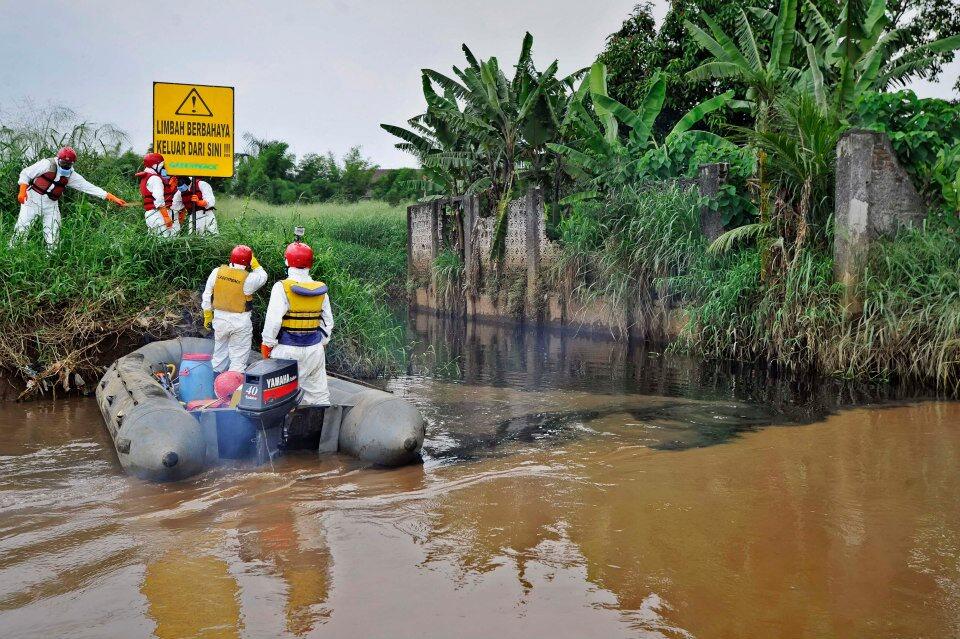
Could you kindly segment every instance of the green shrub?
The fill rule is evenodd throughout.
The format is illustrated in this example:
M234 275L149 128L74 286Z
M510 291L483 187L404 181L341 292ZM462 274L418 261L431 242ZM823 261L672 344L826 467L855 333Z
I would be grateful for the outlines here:
M750 148L740 147L727 140L703 139L695 135L681 136L670 144L648 150L639 160L639 171L642 176L658 179L697 178L701 166L714 163L728 163L728 177L716 196L702 199L701 204L721 213L722 224L728 228L734 228L756 221L757 209L750 197L748 182L754 175L756 164L754 155Z
M858 103L855 118L856 124L868 129L886 132L890 136L893 147L901 164L911 176L918 191L930 205L953 217L960 213L960 105L937 99L920 99L911 91L906 90L893 93L867 93Z

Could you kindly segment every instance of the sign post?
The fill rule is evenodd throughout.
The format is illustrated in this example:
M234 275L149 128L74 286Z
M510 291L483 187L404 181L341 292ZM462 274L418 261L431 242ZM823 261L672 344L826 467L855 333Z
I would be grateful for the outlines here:
M234 172L234 87L153 82L153 151L162 154L165 159L165 167L171 175L207 177L232 177Z

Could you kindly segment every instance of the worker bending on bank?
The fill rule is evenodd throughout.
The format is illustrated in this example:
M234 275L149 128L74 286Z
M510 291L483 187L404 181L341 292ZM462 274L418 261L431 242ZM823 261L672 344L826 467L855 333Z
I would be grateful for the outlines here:
M255 257L250 246L238 245L231 251L229 263L214 269L208 278L202 297L205 328L213 328L215 344L211 362L214 372L223 372L229 359L229 371L245 371L252 343L252 329L251 314L253 294L265 284L268 276Z
M144 169L135 175L140 179L139 185L143 203L145 220L148 231L166 237L176 235L180 229L179 221L171 211L174 195L177 191L177 181L175 177L169 175L164 166L164 157L158 153L149 153L144 156L143 163Z
M101 188L89 182L73 169L78 154L70 147L64 147L59 150L55 158L45 158L23 169L19 175L19 189L17 199L21 206L10 245L14 245L22 239L38 216L42 219L43 231L48 250L52 251L58 242L61 218L58 202L67 187L95 197L105 199L121 207L127 206L126 202Z
M180 223L191 233L195 224L196 234L218 234L217 220L214 213L216 200L211 185L207 182L195 177L178 177L177 191L173 197L172 208ZM195 220L190 220L192 215Z
M288 278L275 283L272 289L264 323L261 351L264 357L296 360L298 364L299 384L304 393L301 403L311 405L330 405L330 400L325 365L325 346L329 342L334 324L327 287L323 282L312 280L309 271L313 264L313 250L306 244L298 241L286 246L285 259L288 269Z

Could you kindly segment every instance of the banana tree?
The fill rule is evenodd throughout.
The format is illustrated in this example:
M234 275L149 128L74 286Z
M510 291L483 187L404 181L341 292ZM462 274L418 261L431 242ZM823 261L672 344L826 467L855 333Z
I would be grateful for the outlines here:
M483 169L482 174L464 190L466 194L486 192L496 204L496 222L490 257L497 259L502 258L506 234L507 206L524 174L543 174L547 143L558 138L562 122L558 112L578 74L563 79L557 78L557 61L540 73L532 62L532 35L526 33L513 77L509 80L495 57L480 61L465 44L462 48L468 64L464 69L452 68L456 79L433 70L424 70L425 84L435 84L445 93L442 99L437 92L426 92L430 112L456 136L470 141L472 148L469 152L447 150L438 155L437 161L452 164L468 161L468 154Z
M660 148L669 148L684 136L694 136L722 144L722 139L710 132L691 130L707 115L727 105L733 98L733 91L729 91L699 104L685 114L662 140L658 141L654 135L654 124L663 107L666 93L666 81L663 75L656 74L637 110L632 110L607 94L606 69L602 63L596 63L591 68L589 78L589 94L593 109L593 116L582 101L572 107L572 116L577 132L576 139L567 144L548 143L549 148L567 161L567 171L576 180L590 187L567 198L565 204L599 197L602 188L607 185L627 182L640 177L639 161L647 150ZM620 137L621 126L627 130L626 140Z
M424 194L435 194L434 197L462 195L478 179L479 168L475 159L479 153L472 138L458 135L437 114L438 110L460 108L455 95L449 92L443 96L437 94L428 76L424 74L422 78L423 92L428 105L427 111L408 120L408 128L387 124L380 124L383 129L401 140L395 147L412 155L419 161L425 177L418 185Z

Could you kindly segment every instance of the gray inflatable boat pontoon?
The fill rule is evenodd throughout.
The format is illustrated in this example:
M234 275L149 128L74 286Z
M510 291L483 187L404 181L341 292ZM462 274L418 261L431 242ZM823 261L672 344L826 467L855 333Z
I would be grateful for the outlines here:
M264 464L269 458L292 448L344 453L377 465L398 466L418 461L426 424L417 407L389 393L329 376L331 407L296 407L300 394L296 380L296 364L290 360L262 360L260 353L251 353L239 406L188 411L171 389L160 382L171 365L178 369L184 353L212 353L214 341L197 337L153 342L115 361L107 370L97 387L96 398L122 467L131 474L154 481L170 481L189 477L226 460L251 460ZM286 395L277 399L268 399L282 382Z

